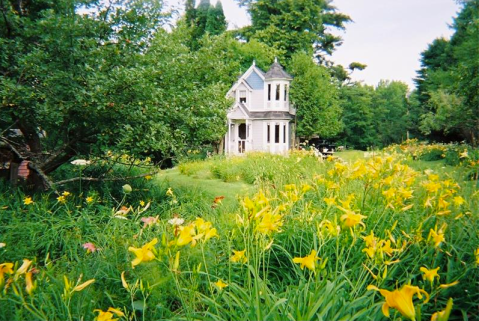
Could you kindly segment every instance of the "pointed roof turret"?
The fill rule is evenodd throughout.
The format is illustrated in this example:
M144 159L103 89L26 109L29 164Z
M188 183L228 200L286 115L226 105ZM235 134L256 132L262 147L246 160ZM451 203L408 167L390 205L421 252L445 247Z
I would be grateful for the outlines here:
M271 66L270 68L265 75L265 80L274 79L286 79L291 80L294 78L289 74L288 74L278 62L276 56L274 62Z

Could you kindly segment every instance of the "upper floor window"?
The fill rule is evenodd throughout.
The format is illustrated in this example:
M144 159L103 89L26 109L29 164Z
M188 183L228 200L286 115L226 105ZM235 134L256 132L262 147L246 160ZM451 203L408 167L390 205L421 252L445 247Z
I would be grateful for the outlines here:
M242 91L244 90L240 91L239 95L240 95L239 101L243 103L246 103L246 91Z
M276 85L276 100L279 101L280 99L280 85L278 85L280 84Z
M288 86L289 85L285 84L284 91L284 101L287 101L288 91Z
M271 84L268 84L268 101L271 101Z

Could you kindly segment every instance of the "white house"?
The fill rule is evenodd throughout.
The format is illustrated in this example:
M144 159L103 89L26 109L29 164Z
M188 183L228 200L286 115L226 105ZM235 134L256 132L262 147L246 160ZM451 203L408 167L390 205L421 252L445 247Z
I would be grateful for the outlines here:
M225 154L230 155L236 155L251 151L260 151L274 153L284 153L290 149L293 139L295 111L290 104L289 95L289 90L292 78L275 59L269 70L265 73L254 64L241 76L226 94L235 100L227 115L228 123L228 129L225 139Z

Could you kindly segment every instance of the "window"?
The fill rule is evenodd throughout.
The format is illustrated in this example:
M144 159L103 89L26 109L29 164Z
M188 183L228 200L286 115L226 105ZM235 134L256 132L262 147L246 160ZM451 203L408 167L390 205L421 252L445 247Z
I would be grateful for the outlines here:
M283 128L283 143L286 143L286 126L284 123Z
M280 141L280 132L279 134L280 129L280 125L275 125L275 143L279 143Z
M243 123L239 125L238 132L239 139L244 139L242 140L246 139L247 132L246 131L246 125L247 124Z
M270 143L270 124L268 124L267 127L267 143Z
M288 85L286 84L284 88L284 101L287 101L288 89Z
M246 103L246 91L242 91L244 90L240 91L239 95L240 93L240 96L239 101L243 103Z
M280 84L276 85L276 100L279 101L280 99L280 85L278 85Z
M268 84L268 101L271 101L271 84Z

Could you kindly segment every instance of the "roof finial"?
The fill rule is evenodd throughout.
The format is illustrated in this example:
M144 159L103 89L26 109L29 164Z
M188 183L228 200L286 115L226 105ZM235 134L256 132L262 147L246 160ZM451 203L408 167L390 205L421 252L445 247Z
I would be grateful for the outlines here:
M256 66L256 63L254 58L253 62L253 66Z
M276 56L274 62L277 63L278 63L277 57Z

